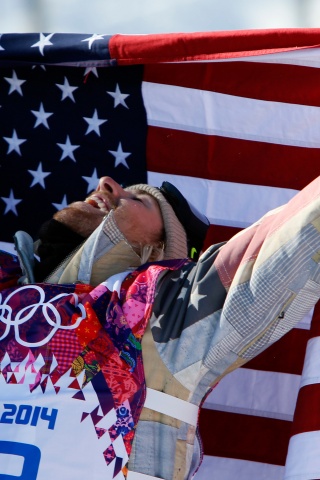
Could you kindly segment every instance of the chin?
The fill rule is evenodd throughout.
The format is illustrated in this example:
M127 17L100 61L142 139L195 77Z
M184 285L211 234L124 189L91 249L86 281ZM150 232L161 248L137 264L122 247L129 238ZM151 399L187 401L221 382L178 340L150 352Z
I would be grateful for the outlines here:
M54 218L60 221L66 225L72 230L84 237L88 237L100 224L105 216L105 213L85 202L74 202L69 206L54 215Z

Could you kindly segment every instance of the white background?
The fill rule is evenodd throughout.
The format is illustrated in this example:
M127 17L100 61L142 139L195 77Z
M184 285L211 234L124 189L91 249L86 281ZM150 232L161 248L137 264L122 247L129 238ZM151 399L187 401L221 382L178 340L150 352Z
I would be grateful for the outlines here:
M126 33L135 34L204 31L273 28L320 27L320 0L135 0L0 0L0 33L33 32L68 32L91 33Z

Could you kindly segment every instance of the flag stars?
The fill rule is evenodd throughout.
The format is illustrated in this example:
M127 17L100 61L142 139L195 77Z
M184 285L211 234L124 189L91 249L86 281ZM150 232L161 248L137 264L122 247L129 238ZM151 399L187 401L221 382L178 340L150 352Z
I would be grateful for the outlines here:
M64 195L61 203L60 204L56 203L52 203L53 206L58 210L60 210L67 207L68 205L67 199L66 195Z
M4 139L9 145L8 149L7 154L9 154L13 151L17 152L21 157L20 145L26 141L26 139L19 139L17 135L16 130L13 130L13 134L12 137L3 137Z
M98 40L102 40L104 39L104 35L94 34L92 36L82 40L82 42L88 41L88 48L91 49L93 43Z
M3 78L10 84L9 95L16 91L22 96L23 96L21 85L27 81L25 80L21 80L18 78L16 73L14 69L13 71L12 78L6 77Z
M196 308L197 311L199 311L199 304L200 300L206 297L206 295L201 295L199 292L199 285L197 285L195 290L191 293L191 301L192 305Z
M164 314L159 314L159 316L154 316L152 322L152 329L157 328L161 329L162 328L161 323L165 316Z
M23 200L21 199L15 199L14 194L12 188L10 191L9 197L1 197L1 198L6 204L6 206L4 214L6 214L11 211L17 216L18 216L17 210L16 209L16 205L20 203Z
M31 110L31 111L36 117L36 121L34 127L35 128L39 126L40 125L44 125L48 130L49 128L49 126L47 120L53 113L51 112L45 112L43 105L43 103L41 103L38 111Z
M44 47L53 45L51 41L50 43L50 40L54 34L53 33L46 36L41 33L40 34L40 40L36 43L32 45L31 44L31 48L35 47L39 47L39 52L40 50L41 55L44 55Z
M98 177L96 168L95 168L91 177L83 176L81 177L88 183L87 192L88 193L96 189L99 181L99 177Z
M85 69L84 75L85 77L89 76L90 73L93 73L98 79L98 72L96 67L89 67Z
M129 168L128 163L127 165L126 159L130 154L131 156L131 152L123 152L121 143L120 141L118 147L117 151L109 151L115 158L115 167L119 166L121 164L125 166L127 168Z
M120 89L118 84L116 84L116 88L114 92L112 92L108 91L106 92L114 98L114 107L115 109L118 105L122 105L126 108L129 108L125 102L125 99L130 95L128 94L121 93Z
M32 187L38 184L40 184L43 189L45 189L45 185L44 180L47 176L51 174L51 172L43 172L42 167L42 162L39 162L39 164L37 170L33 171L34 170L28 170L29 173L33 176L33 180L31 186L29 187Z
M98 118L97 109L95 109L94 113L92 118L84 117L83 117L86 122L88 123L88 127L85 135L93 131L99 136L100 136L100 125L101 125L109 120L105 119L100 119Z
M57 144L62 150L63 151L60 161L64 160L65 158L69 158L73 161L76 162L73 152L78 148L79 148L80 145L73 145L71 144L69 136L67 136L65 144L63 144L57 143Z
M37 68L40 68L45 71L46 71L46 67L45 65L37 64L38 65L33 65L32 67L32 71L33 70Z
M74 103L75 101L73 94L73 92L79 87L75 87L71 86L70 85L67 78L65 76L64 79L64 84L56 84L56 85L62 92L62 96L61 101L65 100L66 98L70 98Z

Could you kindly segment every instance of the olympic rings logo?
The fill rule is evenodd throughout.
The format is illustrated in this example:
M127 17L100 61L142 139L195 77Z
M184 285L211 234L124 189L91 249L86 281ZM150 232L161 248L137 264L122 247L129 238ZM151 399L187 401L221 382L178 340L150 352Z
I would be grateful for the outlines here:
M2 296L0 293L0 320L5 326L4 332L0 337L0 341L6 338L12 326L14 329L16 341L21 345L28 347L38 347L47 344L59 329L64 330L72 330L77 328L80 324L82 320L87 316L83 305L78 303L78 296L74 293L64 293L57 295L49 301L45 303L45 294L43 289L36 285L27 285L21 287L10 294L2 304ZM27 342L20 338L19 326L25 323L32 318L38 308L42 308L42 312L43 316L52 328L49 334L43 340L36 342ZM78 308L81 314L73 325L66 326L62 325L61 315L54 304L55 301L68 296L73 297L75 307ZM23 308L15 314L15 318L12 318L13 314L11 306L9 304L12 298L24 290L36 290L39 294L39 299L37 303L31 304Z

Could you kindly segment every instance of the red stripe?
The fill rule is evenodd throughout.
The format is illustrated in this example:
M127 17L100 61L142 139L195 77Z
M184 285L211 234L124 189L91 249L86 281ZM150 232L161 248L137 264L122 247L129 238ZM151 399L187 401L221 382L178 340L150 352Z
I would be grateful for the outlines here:
M293 422L292 435L305 432L320 430L320 413L319 409L320 401L320 383L314 383L316 384L307 385L301 388L299 391ZM310 333L310 338L316 337L320 335L320 301L316 305L312 321Z
M320 336L320 303L319 300L315 307L314 313L312 319L310 334L310 338L316 337Z
M320 29L271 29L266 30L207 32L143 35L114 35L109 41L109 50L111 58L116 60L119 65L132 64L145 64L175 61L202 60L225 58L231 58L270 53L288 50L294 50L308 46L319 46Z
M210 225L209 229L207 233L204 245L204 250L208 248L211 245L216 244L227 241L242 229L238 228L225 226L214 225Z
M157 127L149 127L147 143L147 158L148 170L152 171L205 178L209 179L247 184L266 185L285 188L301 189L320 174L319 149L289 146L212 136Z
M245 364L245 368L248 368L257 370L300 375L302 374L304 360L307 343L310 335L310 331L303 329L293 329L266 350L252 360Z
M320 384L313 384L304 386L300 389L297 401L293 422L292 435L310 431L315 431L320 430L320 414L319 410L320 400Z
M285 188L301 189L320 172L320 168L313 170L318 163L319 149L298 147L204 135L156 127L149 127L147 149L148 169L156 171L233 182L273 186ZM320 82L320 70L288 65L275 65L245 62L235 62L218 64L150 65L145 68L144 80L154 82L220 92L232 95L306 105L319 105L320 101L317 93Z
M271 464L278 465L284 465L285 463L292 422L276 419L254 416L236 414L206 409L202 409L200 415L200 431L202 438L205 455L217 456L240 459Z
M320 99L318 93L318 88L320 81L320 70L315 68L292 65L258 63L254 62L224 62L220 63L214 63L151 65L146 66L144 72L144 81L203 90L262 100L314 106L320 106Z

